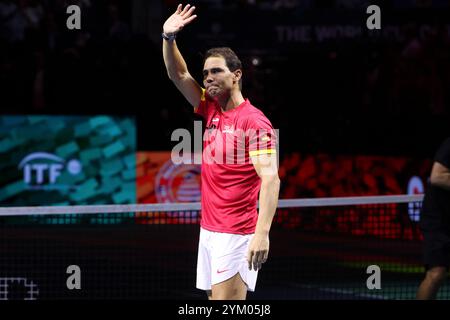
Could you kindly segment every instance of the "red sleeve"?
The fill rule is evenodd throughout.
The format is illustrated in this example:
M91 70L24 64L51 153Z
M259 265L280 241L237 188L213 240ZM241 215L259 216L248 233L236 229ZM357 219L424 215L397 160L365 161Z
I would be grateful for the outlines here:
M277 149L278 138L276 130L272 126L269 120L263 115L257 115L257 116L250 118L248 125L249 147L249 155L254 156L262 154L275 154Z
M202 94L201 99L199 104L195 109L194 107L194 112L200 115L204 118L206 119L207 100L206 99L205 89L202 88Z

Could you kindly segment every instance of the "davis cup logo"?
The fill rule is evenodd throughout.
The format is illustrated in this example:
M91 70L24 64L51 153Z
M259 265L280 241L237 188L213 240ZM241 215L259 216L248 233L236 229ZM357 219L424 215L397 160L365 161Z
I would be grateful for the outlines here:
M74 188L75 186L62 184L58 184L58 178L67 171L68 174L74 176L80 174L82 170L82 166L79 160L73 159L67 161L64 159L53 154L42 152L37 152L27 155L20 163L18 168L23 171L23 180L29 189L53 189L51 190Z
M155 192L157 200L161 203L184 202L199 202L201 194L200 190L201 166L194 164L175 164L169 159L162 167L156 176L155 187Z

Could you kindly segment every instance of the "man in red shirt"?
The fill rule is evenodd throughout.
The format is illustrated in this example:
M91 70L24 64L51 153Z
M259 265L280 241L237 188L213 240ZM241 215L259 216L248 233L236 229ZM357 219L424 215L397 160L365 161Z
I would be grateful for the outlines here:
M230 48L215 48L208 50L205 56L203 71L203 89L190 74L183 58L176 45L175 36L186 25L197 17L193 13L195 7L179 5L175 13L166 20L163 27L163 57L169 77L193 107L195 112L202 116L206 123L202 160L202 192L201 199L202 211L197 270L197 288L206 290L209 299L246 299L247 290L254 292L258 270L267 259L269 250L269 232L277 204L280 183L276 155L277 137L269 120L241 94L242 65L236 54ZM260 209L258 215L257 208L258 192Z

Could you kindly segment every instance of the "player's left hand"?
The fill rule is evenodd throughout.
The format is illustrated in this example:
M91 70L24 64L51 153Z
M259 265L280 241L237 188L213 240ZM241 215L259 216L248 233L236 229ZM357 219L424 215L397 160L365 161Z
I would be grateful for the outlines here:
M252 266L255 271L261 269L263 263L267 261L269 250L269 235L257 234L255 233L249 245L247 257L248 264L249 270L252 270Z

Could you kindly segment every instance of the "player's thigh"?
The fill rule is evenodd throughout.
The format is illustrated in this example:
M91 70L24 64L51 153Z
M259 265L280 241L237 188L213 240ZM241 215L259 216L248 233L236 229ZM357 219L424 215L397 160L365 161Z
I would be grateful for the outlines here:
M247 286L243 280L238 272L232 277L222 282L212 285L212 290L211 300L245 300L247 292Z

